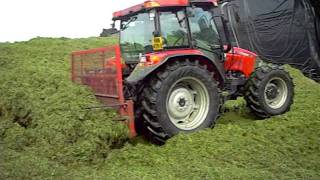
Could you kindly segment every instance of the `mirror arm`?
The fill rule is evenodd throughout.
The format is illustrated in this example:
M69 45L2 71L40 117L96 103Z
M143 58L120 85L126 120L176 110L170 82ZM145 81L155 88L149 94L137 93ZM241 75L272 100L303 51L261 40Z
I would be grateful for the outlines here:
M227 45L227 49L224 49L224 52L227 53L232 49L232 46L230 38L230 33L227 25L228 21L228 20L225 19L225 16L224 7L227 7L229 3L230 2L225 2L221 5L220 10L221 8L221 18L224 31L224 33L226 37Z
M114 20L113 23L111 25L112 29L115 29L115 25L116 27L115 22Z
M223 16L221 16L222 23L224 31L225 36L227 43L227 49L224 49L224 52L227 53L232 49L232 46L230 38L230 34L227 26L227 22Z

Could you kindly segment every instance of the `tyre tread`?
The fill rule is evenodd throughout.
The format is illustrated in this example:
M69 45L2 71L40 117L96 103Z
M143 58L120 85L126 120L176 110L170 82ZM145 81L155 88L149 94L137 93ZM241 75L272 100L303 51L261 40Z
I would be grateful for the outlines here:
M263 66L256 68L256 69L252 76L248 81L246 87L245 99L247 103L247 107L259 118L263 119L270 118L272 115L265 110L260 102L261 98L259 95L259 90L262 84L262 82L266 77L267 75L273 71L283 71L290 80L293 81L292 78L288 72L284 70L284 68L280 66L274 65L263 65ZM293 96L290 100L289 105L285 112L283 113L290 111L290 108L293 103L294 92L293 91ZM294 85L293 88L294 90Z
M202 65L199 61L195 60L195 61L186 60L184 61L175 61L166 65L161 69L158 70L153 76L149 78L149 83L147 82L144 90L140 99L141 103L140 111L141 109L141 119L145 127L144 129L150 131L146 133L149 137L146 137L153 143L161 145L165 143L166 140L170 138L170 135L166 133L161 125L158 121L157 114L156 109L155 111L157 97L162 84L165 79L169 77L171 73L172 73L177 69L186 66L192 66L199 67L205 70L214 77L214 73L209 71L207 65ZM222 101L219 101L219 109L223 108L222 107ZM214 127L216 121L212 121L211 127ZM216 119L218 118L220 114L218 112Z

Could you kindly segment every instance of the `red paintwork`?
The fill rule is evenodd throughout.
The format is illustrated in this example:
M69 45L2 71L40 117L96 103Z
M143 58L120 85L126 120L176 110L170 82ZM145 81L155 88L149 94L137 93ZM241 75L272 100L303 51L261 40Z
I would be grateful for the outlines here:
M126 16L130 14L138 12L147 8L143 5L147 2L153 1L159 3L160 5L160 7L175 7L184 6L188 6L190 5L189 0L149 0L142 3L129 8L119 11L113 13L113 18L116 19L120 18L121 17ZM217 2L220 0L198 0L198 2L206 2L211 3L215 6L217 6Z
M102 48L98 48L86 50L78 51L72 53L73 56L83 55L87 54L91 54L101 52L105 52L105 51L113 49L115 47L106 48L108 47L104 47Z
M121 11L114 12L113 14L113 18L115 19L128 15L132 13L138 12L144 9L144 4L142 3L143 4L139 4L129 8L125 9Z
M166 58L170 56L177 56L182 55L180 56L187 55L205 55L200 50L192 49L179 49L175 50L169 50L157 52L152 53L144 55L146 56L146 58L147 62L143 64L146 66L150 66L155 65L161 62ZM150 60L150 59L152 56L156 56L159 57L159 61L155 63Z
M226 71L234 71L243 73L247 78L249 78L253 72L255 67L255 64L257 56L256 54L247 50L240 48L236 48L235 46L232 51L226 54L226 60L224 64L224 67Z
M72 79L74 82L89 86L95 93L96 97L104 103L106 107L113 107L117 109L120 115L128 119L125 121L129 128L131 137L133 137L137 134L135 129L134 116L134 106L132 101L125 100L123 90L123 79L122 70L123 66L121 61L120 46L113 46L111 47L107 47L94 49L75 52L72 53Z
M153 0L154 1L159 3L161 7L176 6L188 6L189 4L189 0ZM151 0L149 0L151 1L153 1ZM147 0L146 2L148 2Z

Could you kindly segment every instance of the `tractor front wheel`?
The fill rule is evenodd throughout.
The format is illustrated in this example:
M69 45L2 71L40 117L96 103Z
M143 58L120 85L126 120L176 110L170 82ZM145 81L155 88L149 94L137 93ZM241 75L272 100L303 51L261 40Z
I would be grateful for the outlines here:
M152 76L146 84L142 96L142 101L141 112L144 129L148 131L148 135L151 141L158 144L162 144L169 138L181 132L193 132L202 129L212 127L214 126L215 121L218 117L221 104L219 92L216 81L214 79L214 74L207 70L206 66L201 65L197 62L192 62L178 61L167 65Z
M294 92L294 85L289 73L285 71L282 67L274 65L265 65L257 68L248 82L246 88L245 98L247 102L247 105L255 115L259 118L264 119L269 117L283 114L289 111L292 104L293 104Z

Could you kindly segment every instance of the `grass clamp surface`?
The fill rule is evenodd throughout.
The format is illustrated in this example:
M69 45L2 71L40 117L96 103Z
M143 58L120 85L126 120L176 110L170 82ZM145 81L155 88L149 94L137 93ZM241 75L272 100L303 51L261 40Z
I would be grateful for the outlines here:
M69 61L71 51L92 48L116 43L115 39L106 38L72 39L64 39L37 38L27 42L0 44L0 179L181 179L312 179L316 180L320 178L320 85L306 78L298 71L288 67L296 85L296 91L295 102L291 111L286 114L271 118L265 121L258 121L248 112L245 102L241 99L229 102L225 105L227 112L220 119L215 129L209 129L189 135L182 134L169 140L166 145L160 147L152 145L140 138L134 139L127 143L127 130L123 125L110 121L115 115L113 111L87 111L82 108L97 103L89 89L73 84L69 77L70 66Z

